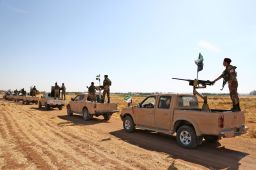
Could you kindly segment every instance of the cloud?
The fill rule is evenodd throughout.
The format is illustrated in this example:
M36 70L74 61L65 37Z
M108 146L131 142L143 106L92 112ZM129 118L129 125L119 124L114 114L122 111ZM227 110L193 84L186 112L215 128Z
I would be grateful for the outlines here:
M199 47L199 48L213 52L218 53L222 52L221 51L221 49L217 46L213 44L210 42L203 40L201 40L198 45Z

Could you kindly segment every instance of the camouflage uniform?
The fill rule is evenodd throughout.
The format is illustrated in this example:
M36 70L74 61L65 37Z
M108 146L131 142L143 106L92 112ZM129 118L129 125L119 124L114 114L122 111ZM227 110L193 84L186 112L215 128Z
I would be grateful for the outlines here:
M103 82L103 89L104 87L103 96L103 101L105 101L105 96L107 93L108 103L110 103L110 92L111 80L109 78L105 78Z
M62 96L62 101L63 99L66 100L66 88L63 82L61 89L62 93L61 92Z
M54 96L52 97L56 98L60 98L60 87L56 84L55 83L54 90Z
M93 85L91 85L88 89L89 96L88 97L90 101L96 101L96 87Z
M224 80L224 81L228 82L229 89L230 93L230 97L232 101L233 104L233 108L234 110L236 106L238 106L240 110L239 103L239 99L237 91L238 86L237 75L236 70L235 72L236 67L231 65L230 66L229 64L223 72L221 76Z

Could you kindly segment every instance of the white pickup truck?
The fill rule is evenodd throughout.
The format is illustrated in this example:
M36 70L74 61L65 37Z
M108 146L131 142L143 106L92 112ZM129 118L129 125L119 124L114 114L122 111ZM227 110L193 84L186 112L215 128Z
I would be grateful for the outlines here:
M51 97L50 98L50 93L46 93L39 99L38 106L40 110L43 106L44 107L48 110L50 110L52 108L58 108L59 110L63 110L62 109L65 104L65 101L57 98Z

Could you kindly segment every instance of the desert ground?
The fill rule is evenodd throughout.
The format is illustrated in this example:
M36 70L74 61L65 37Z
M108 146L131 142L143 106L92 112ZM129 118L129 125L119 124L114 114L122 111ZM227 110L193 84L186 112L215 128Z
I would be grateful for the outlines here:
M175 137L146 131L138 130L134 133L129 134L123 131L122 122L119 117L119 112L113 115L109 122L105 122L102 117L95 118L91 121L85 121L79 116L68 117L66 114L66 109L60 110L54 109L49 111L43 110L39 110L37 105L22 105L22 103L17 103L6 101L0 95L0 168L5 169L105 169L192 169L256 169L256 98L243 96L241 99L241 106L246 115L246 124L250 129L247 134L234 138L223 139L217 144L204 143L196 149L190 150L182 148L176 145ZM209 99L210 108L230 108L230 101L228 97L218 96L211 96ZM123 96L116 96L112 96L112 101L119 104L119 110L128 105L123 100ZM143 97L137 96L133 100L136 105Z

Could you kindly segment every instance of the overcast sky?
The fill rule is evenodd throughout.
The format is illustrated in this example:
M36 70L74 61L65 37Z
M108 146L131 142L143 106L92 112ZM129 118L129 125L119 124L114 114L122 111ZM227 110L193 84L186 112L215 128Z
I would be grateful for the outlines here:
M145 92L193 92L186 82L172 80L171 77L190 78L194 79L196 75L196 66L194 62L198 57L200 51L204 57L204 70L199 73L199 78L212 80L221 74L224 69L222 62L224 57L229 57L234 61L230 64L237 66L240 93L248 93L256 88L255 74L256 70L256 46L256 1L252 0L154 0L42 0L0 0L0 89L20 89L24 87L28 90L31 85L36 85L40 91L50 91L50 87L56 81L60 84L64 81L68 91L85 91L90 82L95 80L96 74L108 74L112 82L111 91L116 92L140 91ZM212 87L208 88L202 92L210 92L219 93L223 81L219 81ZM228 92L227 86L223 92Z

